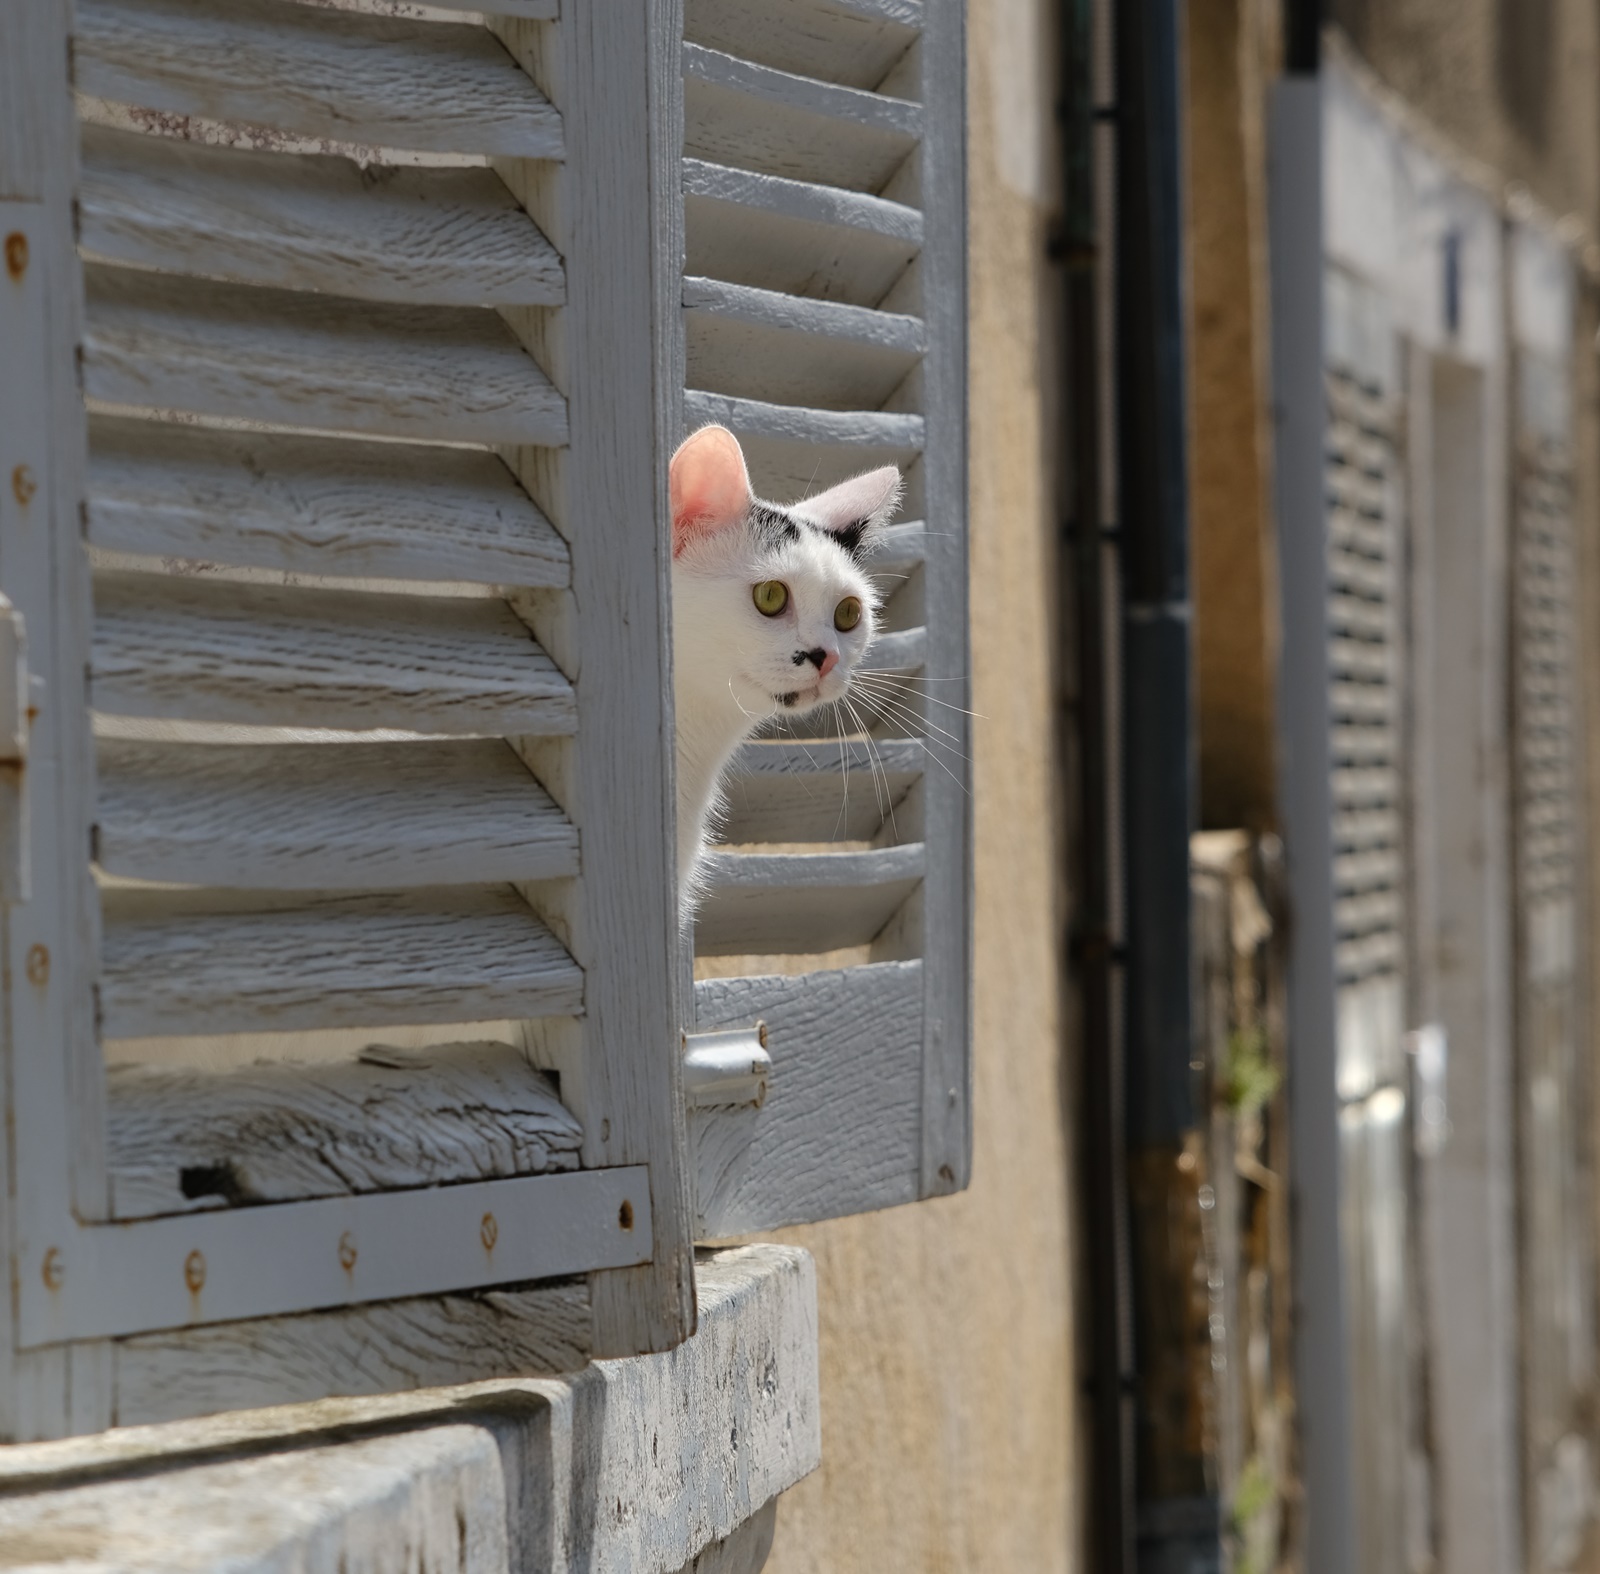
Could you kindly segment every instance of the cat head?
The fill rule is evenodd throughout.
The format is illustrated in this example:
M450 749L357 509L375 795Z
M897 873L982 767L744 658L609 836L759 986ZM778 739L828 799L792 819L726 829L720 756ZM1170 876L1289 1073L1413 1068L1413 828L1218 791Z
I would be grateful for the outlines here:
M725 693L752 721L771 714L799 713L842 697L877 631L876 593L863 565L899 501L900 473L892 466L867 472L790 506L771 505L754 497L738 440L722 426L706 426L684 441L673 457L669 471L673 534L675 656L679 687L702 690L717 701Z

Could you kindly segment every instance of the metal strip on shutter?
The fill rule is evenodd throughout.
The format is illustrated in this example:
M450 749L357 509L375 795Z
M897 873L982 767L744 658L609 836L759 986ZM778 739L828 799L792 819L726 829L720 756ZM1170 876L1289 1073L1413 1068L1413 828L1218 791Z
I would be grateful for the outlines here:
M77 1201L84 1228L44 1180L62 1161L19 1143L19 1166L55 1212L26 1223L20 1342L90 1339L605 1269L639 1270L593 1318L596 1346L659 1349L692 1328L677 1069L664 1051L678 1025L669 957L671 842L659 694L640 701L623 671L573 681L580 654L609 644L627 666L659 667L661 405L651 286L661 252L646 114L677 105L677 85L619 118L600 88L657 46L642 15L595 43L561 34L552 0L501 0L495 17L373 0L82 0L74 38L89 460L84 518L95 572L90 684L99 765L93 860L102 899L98 1001L107 1109L103 1155L89 1089L69 1110L94 1158ZM569 286L563 259L518 196L546 179L587 183L564 194L563 220L612 261L626 309ZM635 180L628 258L607 247L594 124L622 144L606 173ZM568 1023L583 1063L558 1080L529 1064L530 1020ZM604 471L625 501L626 569L591 521L609 502L584 495L585 477ZM526 63L542 50L568 92L591 94L565 121ZM573 611L601 570L621 611L615 630ZM620 358L590 330L609 310L630 342ZM608 421L570 431L568 410L608 410ZM627 390L595 386L623 365Z
M886 626L868 666L905 680L886 692L877 678L843 713L772 728L742 751L729 783L724 845L707 856L709 891L695 931L697 1024L703 1031L763 1021L773 1064L767 1106L739 1138L736 1116L700 1116L700 1212L710 1236L884 1206L964 1186L967 1165L966 1004L967 767L965 598L964 335L960 7L945 0L687 1L685 22L686 426L719 421L740 435L758 494L784 503L874 465L895 462L907 477L903 518L871 567L886 597Z

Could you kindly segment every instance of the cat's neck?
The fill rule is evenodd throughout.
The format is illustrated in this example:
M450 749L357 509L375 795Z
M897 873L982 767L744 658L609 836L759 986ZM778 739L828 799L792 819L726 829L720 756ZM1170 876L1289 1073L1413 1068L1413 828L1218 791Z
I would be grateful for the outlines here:
M719 692L697 692L695 684L679 682L676 698L677 756L677 786L680 838L680 876L686 876L704 838L707 822L716 801L720 776L739 745L752 733L760 718L747 715L725 687Z

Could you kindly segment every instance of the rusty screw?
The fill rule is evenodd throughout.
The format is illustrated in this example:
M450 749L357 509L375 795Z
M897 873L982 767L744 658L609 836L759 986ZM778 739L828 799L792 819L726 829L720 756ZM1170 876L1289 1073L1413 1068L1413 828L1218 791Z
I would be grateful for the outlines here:
M496 1244L498 1236L498 1226L494 1214L485 1212L480 1225L480 1239L486 1251L492 1251Z
M342 1268L348 1272L352 1270L357 1260L358 1254L357 1248L352 1234L346 1230L341 1236L338 1247L338 1259Z
M50 973L50 954L47 947L37 942L27 952L25 964L26 975L30 983L41 988L48 984Z
M5 238L4 249L7 272L13 280L20 280L27 267L29 259L29 248L27 238L22 232L11 232Z
M41 1267L41 1275L45 1287L52 1292L59 1290L64 1280L64 1266L59 1249L54 1246L45 1251Z
M26 508L37 491L37 481L31 467L25 464L19 464L13 470L11 479L13 493L20 505Z
M205 1284L207 1271L205 1258L199 1249L193 1249L186 1257L183 1270L185 1283L191 1293L198 1295Z

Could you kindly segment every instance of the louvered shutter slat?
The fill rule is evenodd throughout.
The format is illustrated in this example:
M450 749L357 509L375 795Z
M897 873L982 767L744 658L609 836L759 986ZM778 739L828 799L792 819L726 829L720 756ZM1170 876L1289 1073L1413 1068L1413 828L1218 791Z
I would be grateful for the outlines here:
M392 168L376 179L354 162L162 140L91 125L84 130L80 200L83 250L90 259L203 275L245 284L312 289L360 299L456 305L559 305L565 296L561 261L553 248L492 172L471 168Z
M730 282L866 306L877 306L903 274L923 243L923 218L914 207L868 195L689 158L684 161L688 272L694 276L713 274Z
M914 149L922 128L922 111L918 105L761 66L712 49L685 44L686 154L752 171L872 193L879 192Z
M785 841L871 840L925 769L922 740L885 738L806 742L758 741L743 746L729 772L723 836L729 844Z
M123 878L264 889L383 888L392 885L399 866L412 886L573 877L579 870L577 832L506 744L495 739L442 743L211 747L198 751L160 744L104 740L100 752L102 776L97 849L102 869Z
M102 992L105 1032L113 1038L448 1023L581 1012L584 975L510 887L331 897L299 905L240 912L181 893L107 890Z
M577 724L571 686L503 602L484 599L389 596L104 573L97 580L91 691L96 709L114 714L242 724L336 728L426 728L440 732L570 734Z
M297 135L419 151L557 159L563 152L560 116L507 53L482 26L407 20L280 0L86 0L78 7L77 78L80 92L174 114L264 125Z
M925 872L924 847L913 843L861 852L821 852L805 854L710 853L705 860L706 901L695 932L697 948L703 955L802 954L829 951L872 943L916 888Z
M386 443L380 447L312 437L215 431L189 425L155 426L145 421L103 417L92 421L87 507L90 541L109 550L324 576L556 587L570 580L570 550L499 459L483 451Z
M440 441L556 444L566 441L566 405L495 313L482 310L370 304L94 267L85 279L90 321L85 341L85 389L90 398L117 404L299 427Z

